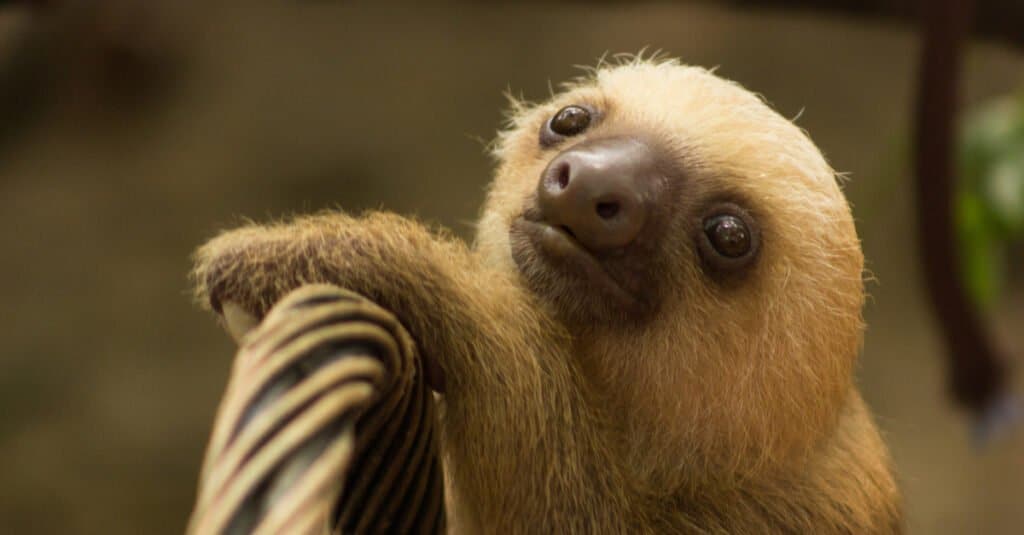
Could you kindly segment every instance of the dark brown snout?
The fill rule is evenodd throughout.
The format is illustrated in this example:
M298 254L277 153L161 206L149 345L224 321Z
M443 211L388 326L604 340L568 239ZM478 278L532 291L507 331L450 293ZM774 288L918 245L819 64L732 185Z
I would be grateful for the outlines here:
M629 245L638 237L646 222L655 191L652 180L656 172L655 156L647 145L634 138L618 137L590 141L571 147L554 158L542 173L538 189L538 201L542 219L548 224L566 230L584 247L593 252L606 252Z

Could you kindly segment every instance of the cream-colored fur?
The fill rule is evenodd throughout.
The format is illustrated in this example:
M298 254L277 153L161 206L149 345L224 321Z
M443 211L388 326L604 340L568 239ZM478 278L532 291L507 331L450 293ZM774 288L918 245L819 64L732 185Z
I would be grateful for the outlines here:
M886 534L902 532L900 501L884 444L851 378L862 337L862 256L849 208L826 161L806 135L751 93L700 68L640 59L598 68L545 103L534 106L517 104L494 150L499 163L472 247L405 218L375 213L358 218L331 212L274 225L252 225L220 235L197 252L197 294L217 310L228 301L259 317L284 293L304 282L330 282L358 291L394 311L415 337L425 357L439 364L446 377L442 424L452 530L465 533L813 533ZM722 285L706 274L689 233L670 233L650 262L660 293L657 313L642 322L578 322L564 311L574 305L572 294L556 302L529 289L512 258L509 229L534 193L540 173L560 148L541 148L536 139L541 126L559 107L579 102L601 111L601 121L573 142L615 135L640 136L657 144L691 182L695 198L671 199L682 230L704 194L743 199L761 227L763 246L755 266L738 282Z

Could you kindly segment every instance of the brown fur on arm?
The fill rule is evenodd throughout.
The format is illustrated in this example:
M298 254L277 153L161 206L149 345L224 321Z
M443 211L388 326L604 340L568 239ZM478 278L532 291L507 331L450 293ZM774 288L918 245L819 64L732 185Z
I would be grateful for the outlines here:
M330 283L358 292L394 312L413 334L423 351L447 350L459 342L447 335L456 330L462 339L480 323L466 318L474 314L469 311L479 306L469 288L477 283L479 269L464 243L441 234L435 234L417 222L391 214L373 213L358 218L339 212L327 212L316 215L299 217L291 221L266 225L252 224L222 233L196 251L193 274L195 298L203 305L221 314L223 304L231 302L260 319L288 291L309 283ZM508 291L515 292L507 281L494 280Z
M417 257L427 257L447 247L447 253L467 257L469 252L456 241L434 236L423 226L411 220L391 214L373 212L361 217L354 217L342 212L330 211L282 222L262 225L253 223L224 232L205 244L196 253L193 275L196 299L218 312L224 300L237 302L260 317L285 293L302 284L320 282L348 285L365 282L374 276L370 273L361 273L355 264L397 259L388 256L418 249ZM405 256L401 262L416 260Z

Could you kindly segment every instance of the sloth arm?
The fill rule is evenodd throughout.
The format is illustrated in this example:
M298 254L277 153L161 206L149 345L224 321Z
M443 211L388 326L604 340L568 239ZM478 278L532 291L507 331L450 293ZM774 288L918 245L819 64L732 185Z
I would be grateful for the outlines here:
M443 233L434 233L415 221L391 214L374 213L358 218L335 211L296 219L289 222L265 225L252 224L222 233L197 250L193 275L197 300L222 315L231 304L260 319L280 299L293 289L308 283L330 283L359 293L394 313L413 336L423 354L445 361L441 365L457 382L463 362L486 348L514 349L545 334L540 326L545 320L518 285L507 275L481 267L466 244ZM520 324L518 328L507 328L512 321Z
M194 275L197 297L217 312L231 302L258 318L291 290L308 283L331 283L359 293L394 313L416 340L420 352L443 369L445 386L443 439L449 471L470 514L485 525L515 526L564 520L566 529L578 530L628 519L626 499L609 501L609 497L626 498L623 478L604 438L601 418L568 350L572 343L562 327L550 319L511 274L484 267L462 241L431 232L419 223L392 214L374 213L358 218L335 212L269 225L251 225L225 232L199 248Z

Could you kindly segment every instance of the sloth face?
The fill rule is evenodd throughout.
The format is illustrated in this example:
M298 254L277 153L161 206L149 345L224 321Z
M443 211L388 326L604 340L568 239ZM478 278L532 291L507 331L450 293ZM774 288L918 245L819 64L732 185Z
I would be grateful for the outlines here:
M574 140L602 120L603 112L588 104L564 106L541 125L538 145L554 153L539 177L535 194L526 199L521 215L514 219L509 229L512 257L528 284L540 295L553 299L561 308L571 307L571 315L627 316L638 320L657 311L663 286L657 269L671 269L672 258L663 258L662 252L687 247L699 253L701 267L709 277L739 279L752 267L760 249L760 234L756 219L742 206L748 202L716 192L701 191L701 183L694 184L685 162L661 147L658 140L640 129L629 129L608 135L595 134L582 141Z
M786 286L804 282L814 295L823 283L838 293L821 297L817 304L834 308L836 296L860 296L861 258L849 211L831 170L807 136L751 93L704 70L671 63L636 62L597 70L593 77L569 86L549 103L515 109L510 130L501 135L496 153L501 163L480 225L477 246L492 262L518 272L526 285L568 322L591 325L645 322L670 306L673 313L698 303L705 313L716 307L767 308L772 295L781 296ZM859 301L839 308L859 315Z

